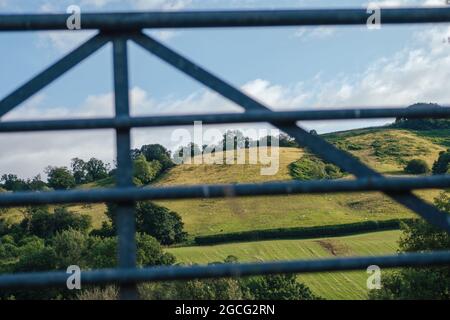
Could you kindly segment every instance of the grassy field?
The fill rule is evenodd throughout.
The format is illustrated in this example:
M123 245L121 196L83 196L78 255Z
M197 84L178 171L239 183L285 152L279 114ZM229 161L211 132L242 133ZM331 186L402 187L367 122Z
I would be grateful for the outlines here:
M281 240L238 243L208 246L183 247L166 249L167 251L175 255L178 261L186 263L195 263L204 264L217 261L223 261L229 254L238 257L241 262L323 258L337 256L373 255L391 254L396 252L400 231L384 231L351 236L331 238L323 238L307 240ZM367 298L366 282L368 274L364 271L355 271L351 272L333 272L299 275L299 280L305 283L317 294L327 299L363 299Z
M392 201L381 193L373 192L361 192L349 194L333 194L251 197L246 198L204 199L160 201L157 203L177 212L182 216L186 229L191 236L204 235L260 229L301 226L311 226L358 222L368 220L383 220L395 218L407 218L415 216L412 212ZM387 175L401 174L406 161L415 158L423 159L431 166L442 150L446 141L437 132L428 137L412 131L393 129L365 129L325 135L327 139L350 152L372 167ZM201 183L245 183L292 179L289 173L288 165L304 154L304 150L292 148L280 148L280 168L278 174L273 176L263 176L259 175L260 165L228 165L186 164L180 165L170 171L158 181L157 185L177 185ZM430 202L439 194L438 190L417 191L419 196Z

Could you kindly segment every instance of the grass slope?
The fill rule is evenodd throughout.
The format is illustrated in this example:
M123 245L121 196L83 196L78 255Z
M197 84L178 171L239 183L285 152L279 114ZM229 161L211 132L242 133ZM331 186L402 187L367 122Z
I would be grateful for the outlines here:
M229 254L238 257L240 262L280 260L329 258L335 256L375 255L390 254L396 252L400 231L385 231L335 238L323 238L307 240L282 240L236 243L210 246L170 248L166 250L176 256L178 261L186 263L195 263L204 264L217 261L223 261ZM317 294L327 299L367 299L366 283L368 274L364 271L353 271L351 272L331 272L299 275L299 280L304 282Z
M361 193L343 194L302 195L214 199L205 199L158 201L159 204L167 207L181 214L187 231L193 236L261 229L316 226L364 221L415 217L412 212L380 193L374 192L359 192ZM328 140L358 157L363 162L385 174L403 174L402 169L407 160L414 158L423 159L431 165L441 151L445 149L445 135L436 133L429 135L401 129L363 129L324 135ZM292 148L280 148L280 170L276 176L263 176L259 174L260 165L228 165L186 164L180 165L170 171L158 181L158 185L177 185L201 183L240 183L257 182L292 179L287 166L304 154L304 150ZM417 191L417 194L426 200L431 201L439 194L438 190Z

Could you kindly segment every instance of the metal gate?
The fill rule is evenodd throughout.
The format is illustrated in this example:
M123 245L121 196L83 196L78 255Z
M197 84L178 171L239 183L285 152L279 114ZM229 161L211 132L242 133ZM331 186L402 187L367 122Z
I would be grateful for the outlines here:
M402 254L391 256L358 257L258 263L227 264L203 266L168 266L136 268L135 217L135 202L142 200L293 194L368 191L381 191L440 229L450 232L450 216L415 196L412 189L450 188L450 175L408 178L386 178L345 152L338 149L317 135L312 135L296 124L297 120L321 120L401 117L418 118L446 118L450 116L450 108L384 108L275 112L202 67L143 33L144 28L198 28L326 25L365 25L369 14L363 9L320 9L312 10L194 11L187 12L95 13L82 15L82 28L98 30L98 34L34 77L0 101L0 118L110 41L113 45L115 108L115 118L32 121L0 121L0 132L48 131L53 130L79 130L112 128L116 129L117 155L116 188L109 189L6 193L0 194L0 207L47 204L117 202L118 267L114 269L95 270L82 272L82 284L118 283L121 287L121 298L128 299L137 298L136 284L145 281L154 281L286 273L297 273L364 269L373 264L383 267L450 265L450 251ZM206 124L268 122L296 139L297 142L325 160L356 176L356 180L274 182L261 184L211 185L137 188L132 185L132 162L130 154L130 129L136 127L151 127L175 125L190 125L195 121L202 121ZM164 116L129 117L129 96L127 41L132 41L167 63L243 108L245 112L213 114ZM68 14L44 15L0 15L0 31L65 30ZM426 23L450 23L450 8L404 8L400 9L381 9L381 24ZM65 287L68 275L63 271L43 272L0 275L0 288L24 288L54 286Z

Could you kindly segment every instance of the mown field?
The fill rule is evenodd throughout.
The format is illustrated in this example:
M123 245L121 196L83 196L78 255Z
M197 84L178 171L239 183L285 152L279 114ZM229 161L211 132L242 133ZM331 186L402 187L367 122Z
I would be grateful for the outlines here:
M327 258L337 256L371 255L390 254L396 252L400 231L384 231L343 237L329 238L322 238L307 240L280 240L236 243L208 246L201 246L170 248L166 250L176 256L178 261L190 264L191 263L204 264L223 260L229 255L235 255L241 262L304 259ZM298 279L308 285L313 292L327 299L367 299L366 283L368 274L364 271L353 271L351 272L333 272L299 275Z

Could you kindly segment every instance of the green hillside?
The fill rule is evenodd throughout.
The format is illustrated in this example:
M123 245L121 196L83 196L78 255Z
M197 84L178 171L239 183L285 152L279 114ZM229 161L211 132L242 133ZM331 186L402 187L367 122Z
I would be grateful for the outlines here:
M216 199L205 199L158 201L160 205L166 206L182 215L186 229L191 236L233 232L260 229L337 224L363 221L414 217L413 213L378 192L361 192L350 194L332 194L275 196ZM403 174L402 170L406 162L413 158L423 159L431 166L441 150L445 150L445 141L435 136L427 136L411 131L400 129L365 129L325 135L328 140L358 157L365 163L385 174ZM273 176L263 176L259 174L260 165L229 165L185 164L177 166L160 179L157 185L177 185L201 183L245 183L292 179L289 173L288 165L305 154L303 150L294 148L280 148L280 168L278 174ZM417 191L425 200L430 201L438 194L438 190Z
M374 220L386 220L396 218L413 218L413 213L378 192L361 192L348 194L294 195L213 199L192 199L161 201L156 202L182 215L186 230L191 236L206 235L263 229L320 226ZM387 175L402 174L402 169L407 160L414 158L424 159L430 166L436 160L438 153L450 145L450 130L446 129L425 131L416 131L388 128L374 128L354 130L324 135L327 140L360 158L363 162ZM261 165L247 164L184 164L176 166L163 175L155 184L162 186L195 184L200 183L237 183L262 182L292 179L288 165L305 155L304 150L297 148L279 148L280 160L278 174L272 175L260 175ZM94 204L89 206L72 206L77 212L90 214L93 218L93 224L97 229L106 219L105 213L106 207L102 204ZM81 188L109 187L113 181L109 178L94 183L86 184ZM439 193L437 189L416 192L429 202ZM11 209L8 215L11 220L20 220L23 216L18 209Z
M229 255L234 255L242 262L280 260L305 259L313 259L337 256L374 255L391 254L396 252L400 231L385 231L359 235L334 238L323 238L307 240L283 240L237 243L210 246L171 248L166 250L176 256L178 261L186 263L196 263L203 264L218 261L222 261ZM309 286L313 292L327 299L367 299L366 283L368 274L364 271L353 271L351 272L331 272L299 275L298 278Z

